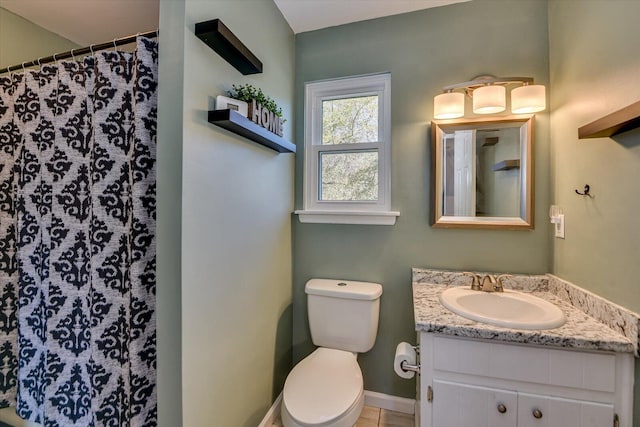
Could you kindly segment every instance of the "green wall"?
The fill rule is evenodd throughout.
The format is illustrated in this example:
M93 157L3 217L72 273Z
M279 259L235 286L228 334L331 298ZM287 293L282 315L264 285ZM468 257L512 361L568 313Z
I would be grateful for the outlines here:
M68 51L80 46L25 19L7 10L0 7L0 69L54 54L54 53Z
M638 288L640 273L640 228L638 224L640 201L640 135L638 130L610 138L577 140L577 128L640 100L640 55L636 54L640 35L637 19L640 14L640 1L598 1L573 2L551 1L549 8L552 127L551 135L553 160L552 176L554 200L565 212L566 240L555 240L554 273L634 311L640 312L640 295ZM574 194L574 188L581 189L589 183L595 198L583 198Z
M184 77L184 42L186 29L184 0L160 0L159 43L157 169L157 222L156 227L157 269L156 273L157 281L156 313L158 353L157 366L158 422L161 427L177 427L182 425L181 316L181 232L182 212L181 206L182 194L182 155L183 139L182 130L184 97L183 93Z
M536 122L535 170L536 222L534 231L450 230L430 228L428 220L430 179L429 127L433 112L433 98L446 85L469 80L478 75L489 74L500 76L532 76L538 82L548 85L547 2L537 0L501 1L475 1L299 34L296 38L296 140L300 153L296 157L296 209L302 209L303 167L303 99L305 82L336 77L390 71L392 76L392 208L401 214L395 226L302 224L294 217L293 340L293 358L296 363L313 349L308 330L304 284L312 277L338 278L379 282L384 286L381 304L380 323L376 345L370 352L359 356L365 379L365 389L405 397L415 397L415 382L399 379L393 372L392 363L396 344L401 341L415 342L411 290L411 267L424 267L540 273L548 273L550 262L550 230L546 219L549 201L549 174L548 113L538 114Z
M549 4L549 28L550 48L552 181L553 199L564 211L566 223L566 239L554 241L553 273L636 312L640 312L640 292L638 287L640 275L640 229L638 222L640 201L640 129L610 138L578 140L577 129L581 126L640 100L640 57L637 53L640 34L637 18L640 14L640 1L589 1L571 2L552 0ZM636 362L635 425L640 425L640 364L637 358ZM589 184L595 197L591 199L575 195L574 188L582 189L585 184Z
M186 426L254 427L258 425L279 392L291 365L292 228L294 155L281 154L208 123L207 111L214 108L215 95L224 94L233 84L250 83L261 88L281 106L288 121L285 127L285 138L292 139L294 63L294 35L272 0L185 0L184 5L183 44L184 57L182 103L182 214L181 273L182 423ZM265 72L245 77L193 34L195 23L220 18L247 47L263 62Z

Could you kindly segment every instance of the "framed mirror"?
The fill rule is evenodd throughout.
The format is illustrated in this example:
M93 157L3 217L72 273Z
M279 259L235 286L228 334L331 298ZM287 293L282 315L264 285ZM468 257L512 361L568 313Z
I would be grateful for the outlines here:
M528 229L534 228L533 208L534 204L534 193L533 138L534 115L498 117L446 120L434 120L431 125L432 165L432 226L442 228Z

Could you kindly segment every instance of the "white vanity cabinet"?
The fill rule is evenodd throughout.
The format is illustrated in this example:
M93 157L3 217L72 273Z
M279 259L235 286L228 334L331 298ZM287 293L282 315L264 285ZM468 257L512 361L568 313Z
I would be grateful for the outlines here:
M594 352L515 344L485 340L474 340L420 332L420 355L421 373L419 383L420 409L417 418L421 427L606 427L611 426L632 427L634 361L631 353Z

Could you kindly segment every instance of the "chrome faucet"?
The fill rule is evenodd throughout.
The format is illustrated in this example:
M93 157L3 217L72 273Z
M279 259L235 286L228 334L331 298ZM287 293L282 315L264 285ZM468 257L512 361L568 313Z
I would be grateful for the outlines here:
M487 292L504 292L503 281L505 279L512 276L508 274L503 274L496 276L489 274L482 276L476 273L469 272L465 272L462 274L472 277L471 291L472 290Z

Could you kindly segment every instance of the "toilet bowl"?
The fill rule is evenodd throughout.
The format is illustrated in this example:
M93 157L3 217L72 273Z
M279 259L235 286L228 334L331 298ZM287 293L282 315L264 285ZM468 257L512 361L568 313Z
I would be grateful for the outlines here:
M364 403L363 379L361 371L354 353L346 351L324 348L319 348L299 363L291 372L287 378L284 388L281 415L285 427L308 427L313 426L352 427L360 416Z

